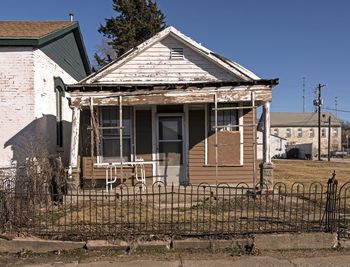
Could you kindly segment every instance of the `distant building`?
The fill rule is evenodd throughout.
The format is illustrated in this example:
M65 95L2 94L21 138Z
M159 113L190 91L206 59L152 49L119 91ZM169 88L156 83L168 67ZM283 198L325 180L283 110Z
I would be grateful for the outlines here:
M313 157L317 155L318 149L318 114L313 112L271 112L271 134L277 136L287 139L287 146L290 148L294 147L300 149L300 145L307 144L308 147L313 147L303 154L308 154L306 155L300 155L297 157ZM321 114L321 155L327 155L328 151L328 139L329 137L328 132L329 130L328 119L330 115L331 121L330 151L336 151L341 149L341 122L331 113L325 112Z
M271 134L270 137L270 157L273 158L286 158L286 148L287 142L286 138L281 137ZM263 157L263 132L259 131L257 131L257 159L262 161Z

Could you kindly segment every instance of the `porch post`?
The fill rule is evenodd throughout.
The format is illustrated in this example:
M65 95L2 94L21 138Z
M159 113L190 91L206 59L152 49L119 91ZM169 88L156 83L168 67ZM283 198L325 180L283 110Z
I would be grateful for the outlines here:
M271 161L270 140L270 101L266 101L268 102L264 102L263 111L263 119L264 123L263 134L263 160L260 164L260 182L261 186L266 186L270 189L273 185L273 171L274 167Z
M70 162L69 171L68 190L70 191L74 191L78 189L79 185L79 173L80 173L78 161L79 136L80 118L80 110L76 107L73 108L72 121L71 139L70 152Z

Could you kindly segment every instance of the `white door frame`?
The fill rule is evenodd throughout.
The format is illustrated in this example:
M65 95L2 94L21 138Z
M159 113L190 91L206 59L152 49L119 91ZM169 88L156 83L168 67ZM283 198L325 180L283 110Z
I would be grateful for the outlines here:
M187 153L186 148L188 147L188 143L187 132L188 132L187 125L187 118L186 114L182 113L158 113L153 115L155 115L154 125L152 126L155 126L154 131L154 135L155 152L153 156L157 163L156 165L155 172L156 177L155 181L160 181L159 168L159 118L162 117L181 117L182 125L182 162L183 174L181 174L185 177L180 177L179 183L185 181L187 182Z

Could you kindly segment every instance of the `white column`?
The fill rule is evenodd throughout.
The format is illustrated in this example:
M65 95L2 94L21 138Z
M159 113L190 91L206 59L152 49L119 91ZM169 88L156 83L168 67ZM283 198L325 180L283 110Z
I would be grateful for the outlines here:
M268 102L264 102L263 111L264 122L263 141L263 163L271 163L270 143L270 101L266 101Z
M78 108L74 107L73 109L72 122L71 142L70 151L70 167L72 168L76 168L78 164L77 163L78 158L79 138L80 116L80 111Z

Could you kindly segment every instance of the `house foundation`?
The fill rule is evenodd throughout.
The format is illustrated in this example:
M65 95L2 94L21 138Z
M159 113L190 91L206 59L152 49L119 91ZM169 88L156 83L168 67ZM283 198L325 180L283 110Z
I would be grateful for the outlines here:
M274 164L272 163L262 162L259 164L260 170L260 183L261 185L266 187L269 189L273 187L274 183Z

